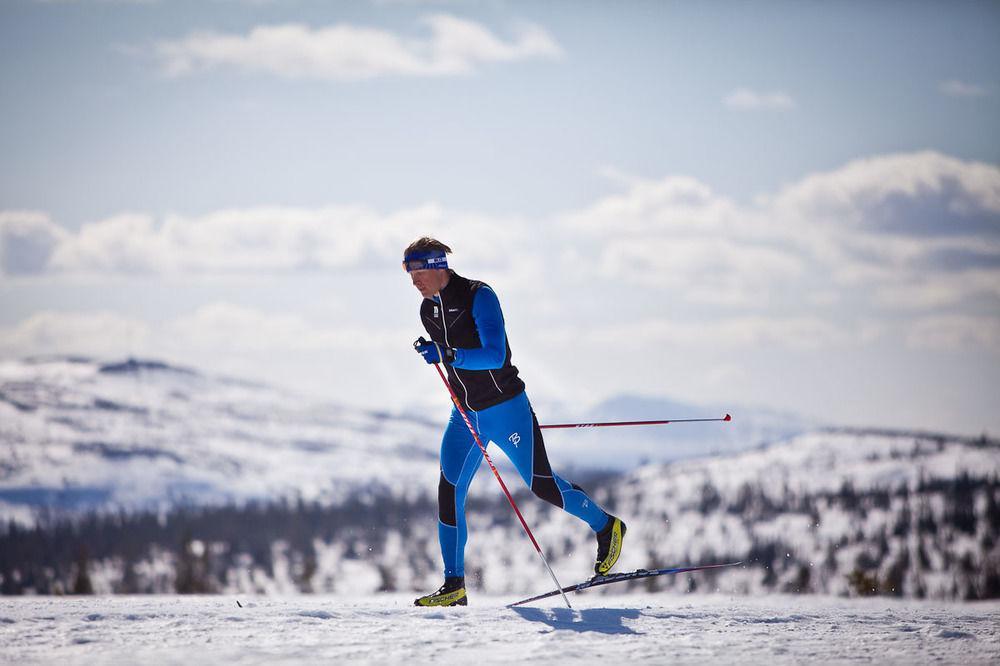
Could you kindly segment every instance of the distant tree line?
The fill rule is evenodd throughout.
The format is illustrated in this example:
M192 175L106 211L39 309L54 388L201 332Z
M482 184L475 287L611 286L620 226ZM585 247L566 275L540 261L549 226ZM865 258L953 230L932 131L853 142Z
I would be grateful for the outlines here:
M403 499L383 490L352 498L336 506L294 501L211 507L179 507L165 512L93 512L85 515L41 514L31 529L12 523L0 527L0 594L88 594L100 591L120 593L215 593L234 588L236 578L251 569L272 580L282 566L295 590L305 593L329 589L316 545L336 545L339 560L364 562L379 573L379 590L407 589L402 580L436 571L436 497L430 493ZM753 539L745 552L719 552L706 545L691 563L744 560L749 575L765 590L802 594L832 591L837 581L851 594L925 597L931 580L948 580L950 599L1000 599L1000 481L995 477L964 473L952 479L925 478L912 487L905 484L860 490L848 481L832 492L799 492L747 483L725 496L708 482L684 505L684 519L705 522L711 516L725 516L743 526ZM632 583L633 589L714 590L719 572L709 571L697 576L652 578ZM802 535L758 537L755 527L793 516L807 526L817 547L807 553L790 544L803 542ZM518 530L502 497L469 499L469 512L514 531ZM622 504L622 483L603 476L588 480L603 504L613 510ZM833 539L820 540L819 529L834 514L847 517L846 528ZM656 544L632 541L631 548L647 548L649 563L664 559ZM651 501L635 519L663 520L662 510ZM885 512L885 523L873 531L865 526L870 512ZM523 488L514 494L525 505L533 500ZM568 542L561 551L549 554L555 560L574 548Z
M123 575L113 591L121 593L164 591L141 588L134 565L158 551L169 555L176 567L175 590L179 593L200 593L218 591L225 583L225 573L237 566L239 556L248 556L253 565L272 573L272 545L280 540L307 562L315 559L314 541L360 540L378 547L390 529L406 537L412 518L433 521L437 509L428 495L405 501L386 495L351 499L335 507L303 502L251 503L242 506L180 507L164 513L148 512L89 513L82 516L40 514L38 524L28 529L10 521L0 535L0 593L7 595L29 591L42 594L93 592L88 569L94 562L113 559L122 563Z

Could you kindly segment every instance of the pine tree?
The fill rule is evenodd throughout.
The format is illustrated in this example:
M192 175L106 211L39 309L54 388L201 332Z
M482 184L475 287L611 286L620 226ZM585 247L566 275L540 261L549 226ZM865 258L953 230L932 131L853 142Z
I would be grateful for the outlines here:
M89 562L87 546L81 545L78 549L76 561L76 571L71 593L77 595L90 595L94 594L93 586L88 572Z

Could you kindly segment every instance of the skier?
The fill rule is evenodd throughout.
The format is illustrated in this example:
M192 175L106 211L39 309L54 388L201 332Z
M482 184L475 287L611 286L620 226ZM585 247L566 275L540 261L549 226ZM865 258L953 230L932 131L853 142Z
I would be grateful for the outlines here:
M580 488L555 474L550 467L538 422L525 393L525 386L512 362L499 301L494 291L484 283L462 277L448 268L447 256L452 249L437 240L423 236L405 249L403 265L423 298L420 309L421 319L431 341L417 340L415 348L428 364L444 363L449 381L483 442L498 444L534 494L586 522L597 536L597 556L594 569L597 575L607 574L619 559L627 527L620 519L607 513ZM483 456L455 406L441 443L439 491L439 540L444 563L444 584L435 592L415 599L416 606L443 606L468 605L464 579L464 548L467 540L465 503L469 487Z

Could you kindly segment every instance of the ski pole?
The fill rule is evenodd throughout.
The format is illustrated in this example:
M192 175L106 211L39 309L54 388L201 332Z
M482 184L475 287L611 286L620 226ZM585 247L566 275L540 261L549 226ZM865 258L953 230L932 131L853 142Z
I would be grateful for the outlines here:
M438 363L433 363L438 373L448 390L452 400L462 417L489 466L500 485L504 493L536 551L542 560L544 565L557 588L561 591L562 587L558 581L543 552L497 470L479 436L472 424L445 375ZM565 592L560 592L567 606L572 610L572 607Z
M658 425L677 423L702 422L728 422L733 419L728 413L722 418L684 419L638 421L603 422L587 423L549 424L538 426L542 429L571 428L608 427L617 426L635 426Z

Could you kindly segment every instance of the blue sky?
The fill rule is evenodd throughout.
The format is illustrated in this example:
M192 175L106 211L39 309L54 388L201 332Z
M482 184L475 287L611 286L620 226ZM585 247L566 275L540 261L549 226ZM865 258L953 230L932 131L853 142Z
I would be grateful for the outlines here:
M390 408L433 403L437 389L406 347L418 334L416 294L398 270L399 247L416 234L438 233L457 250L452 264L461 272L490 280L502 297L515 354L535 402L589 403L624 390L715 404L728 401L792 409L836 422L996 432L1000 369L1000 4L983 2L570 3L369 1L35 2L0 3L0 353L6 358L35 353L144 354L279 382L339 401Z

